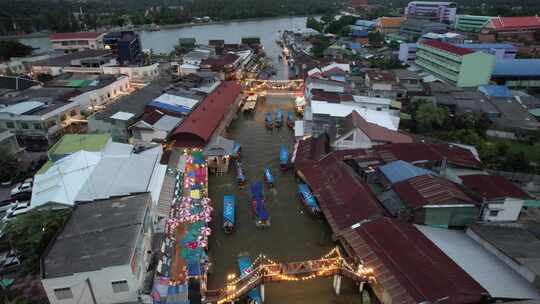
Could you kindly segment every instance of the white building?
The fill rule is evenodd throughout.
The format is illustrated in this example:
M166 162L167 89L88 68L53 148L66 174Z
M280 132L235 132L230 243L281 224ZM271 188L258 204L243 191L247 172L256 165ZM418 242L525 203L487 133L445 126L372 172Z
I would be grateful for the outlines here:
M525 200L532 200L531 196L522 190L516 185L507 180L501 176L478 174L459 176L462 181L464 186L474 192L482 199L483 203L481 217L483 221L494 222L513 222L517 221L523 207Z
M417 43L401 43L400 45L399 54L398 56L399 60L405 64L409 64L414 62L416 59L416 57Z
M32 208L66 208L73 207L76 202L84 202L144 192L150 192L152 203L157 204L166 169L165 165L159 164L163 152L161 145L153 145L148 148L118 143L110 141L102 150L97 152L79 151L55 161L48 169L35 175L31 203Z
M160 142L166 140L167 136L179 125L182 120L182 118L171 116L154 109L153 111L147 114L143 115L142 119L135 123L129 127L133 135L133 139L137 142L153 142L151 141Z
M426 19L437 21L444 23L452 23L456 20L457 4L453 2L423 1L413 1L408 3L407 7L405 9L405 13L409 18L413 18Z
M62 230L42 257L41 264L41 282L51 304L112 303L135 303L139 301L140 291L147 275L146 270L150 262L152 230L149 212L151 202L149 193L139 194L79 204L75 207L70 218Z
M54 50L61 50L66 52L86 50L89 49L95 50L104 49L103 39L106 33L102 32L78 32L74 33L57 33L49 36L49 40Z

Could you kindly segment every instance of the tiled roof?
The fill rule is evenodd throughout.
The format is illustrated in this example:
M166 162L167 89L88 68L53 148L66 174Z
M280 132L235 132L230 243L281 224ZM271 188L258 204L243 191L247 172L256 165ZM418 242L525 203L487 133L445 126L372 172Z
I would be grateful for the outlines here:
M413 142L412 138L406 135L399 132L388 129L372 123L367 122L358 112L354 111L345 118L345 129L351 129L354 127L358 128L364 132L371 140L379 142L394 143L411 143Z
M540 17L536 16L520 16L518 17L495 17L491 19L491 24L495 30L505 30L523 28L536 28L540 29Z
M501 176L484 175L480 174L461 176L459 176L465 186L475 192L483 198L489 199L506 198L505 197L527 199L531 197L517 186Z
M310 165L303 166L300 170L300 174L303 176L315 195L324 214L335 234L339 234L341 230L349 227L363 220L375 218L379 217L385 214L377 199L366 184L357 177L351 168L336 155L331 154L319 161Z
M86 39L96 39L100 36L105 34L102 32L74 32L70 33L56 33L49 36L49 40L53 41L54 40L65 40Z
M466 304L481 303L483 297L488 294L486 290L411 224L402 222L398 220L385 217L368 222L355 229L347 229L343 234L345 240L352 248L354 252L368 267L373 269L376 280L391 299L390 303L433 303L443 299L446 304Z
M233 82L224 82L210 94L183 120L182 124L173 131L171 138L175 140L178 145L204 147L208 142L215 130L219 125L226 114L237 98L241 91L240 85Z
M451 53L456 55L461 56L469 54L474 53L474 51L470 49L460 47L444 42L436 40L425 40L420 43L429 46L436 49Z
M201 63L201 65L207 65L215 68L222 67L228 64L233 64L239 57L238 55L230 53L227 54L219 57L203 59Z
M406 205L413 209L420 208L427 205L439 205L462 204L474 204L475 202L460 189L459 189L457 185L450 181L440 177L429 175L422 175L397 183L392 186L393 190L399 195Z
M405 19L405 17L381 17L377 19L376 26L384 28L398 28Z

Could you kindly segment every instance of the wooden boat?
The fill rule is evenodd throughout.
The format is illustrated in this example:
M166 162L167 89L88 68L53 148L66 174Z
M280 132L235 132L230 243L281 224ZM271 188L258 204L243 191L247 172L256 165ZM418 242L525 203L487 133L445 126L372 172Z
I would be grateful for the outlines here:
M276 128L280 128L283 124L283 110L279 109L276 112L275 122L275 126Z
M241 162L237 162L237 174L236 178L238 186L242 188L245 184L247 179L245 175L244 169Z
M237 260L241 277L248 275L253 271L252 266L252 260L248 253L243 253L238 255ZM247 302L250 304L262 304L262 299L261 294L260 287L256 287L247 293Z
M264 170L264 178L269 188L273 188L274 186L274 178L269 168L267 166Z
M257 219L255 224L259 227L266 227L270 226L270 219L268 213L266 209L265 204L263 193L263 187L261 182L251 183L252 201L251 200L252 209Z
M294 127L295 122L294 113L292 111L288 111L287 116L287 126L291 129L295 128Z
M320 216L321 214L321 210L316 200L311 191L307 185L308 184L300 183L298 186L299 197L304 205L310 212L311 213L316 216Z
M223 214L223 229L226 234L230 234L233 232L235 225L235 210L236 204L235 197L232 195L225 195L224 197Z
M266 128L270 130L273 129L274 124L273 123L273 119L272 114L271 112L267 112L265 115L265 124Z
M287 171L289 167L289 155L287 147L285 145L281 145L279 155L280 163L280 167L282 171Z
M233 148L231 157L235 159L240 159L241 157L241 150L242 148L240 143L235 142Z

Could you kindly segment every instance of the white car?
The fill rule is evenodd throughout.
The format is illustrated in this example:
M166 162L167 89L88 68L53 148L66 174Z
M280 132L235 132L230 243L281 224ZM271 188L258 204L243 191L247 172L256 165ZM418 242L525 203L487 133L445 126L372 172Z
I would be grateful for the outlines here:
M27 179L22 183L20 184L16 187L11 190L11 196L14 196L20 193L27 192L31 192L32 190L32 179Z
M16 202L17 201L11 200L7 200L0 202L0 212L4 212L15 206Z
M31 201L26 201L24 202L17 202L15 206L11 207L6 213L6 214L3 219L3 221L7 222L16 217L19 215L29 212L31 209L30 205Z

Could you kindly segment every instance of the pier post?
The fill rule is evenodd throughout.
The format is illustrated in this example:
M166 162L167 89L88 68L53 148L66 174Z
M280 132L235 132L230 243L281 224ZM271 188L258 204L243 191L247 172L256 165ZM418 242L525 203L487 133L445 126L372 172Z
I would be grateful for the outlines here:
M363 282L360 282L359 287L359 292L361 295L364 289L364 286L365 282L361 281Z
M265 288L264 284L261 284L260 287L261 297L263 304L265 301Z
M334 289L336 295L340 295L341 283L341 279L343 278L339 275L334 275L333 285Z

